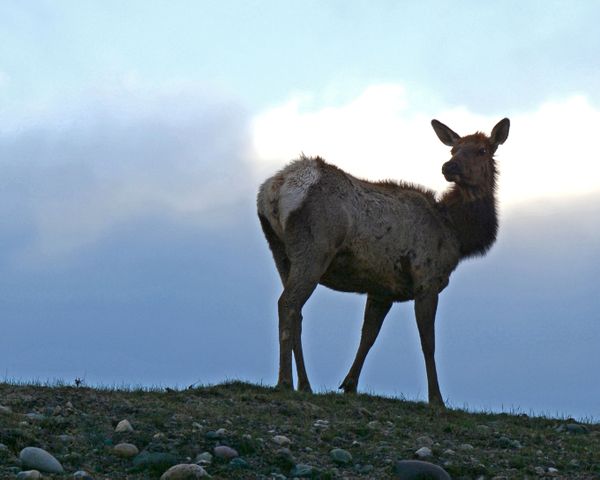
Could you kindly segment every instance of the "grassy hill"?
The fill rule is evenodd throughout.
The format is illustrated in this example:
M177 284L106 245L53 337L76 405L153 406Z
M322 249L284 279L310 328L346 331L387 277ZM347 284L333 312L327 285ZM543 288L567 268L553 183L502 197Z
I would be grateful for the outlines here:
M96 389L70 386L37 386L0 383L0 479L16 478L21 469L18 453L25 447L40 447L54 455L65 469L66 474L44 474L44 478L73 478L74 471L85 470L95 479L158 479L168 467L177 463L192 463L204 452L214 453L216 445L228 445L240 455L234 460L215 457L203 467L213 478L248 479L320 478L375 479L395 478L394 467L398 460L415 459L417 450L426 446L432 453L423 460L442 466L454 479L556 478L585 479L600 478L600 425L580 424L571 419L551 419L519 415L472 413L456 410L440 411L423 404L367 395L309 394L277 391L271 388L236 382L181 391ZM140 453L127 458L115 454L115 446L121 443L135 444ZM126 418L134 431L116 433L114 427Z

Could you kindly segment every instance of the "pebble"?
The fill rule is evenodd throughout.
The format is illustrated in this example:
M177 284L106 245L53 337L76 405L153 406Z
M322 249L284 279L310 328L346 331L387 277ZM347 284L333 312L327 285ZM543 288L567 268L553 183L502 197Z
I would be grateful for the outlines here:
M230 447L222 445L214 448L214 455L219 458L227 459L231 459L239 456L238 452L234 449Z
M324 429L328 428L329 426L329 422L328 420L324 420L318 419L320 420L316 420L313 425L315 428Z
M179 464L173 466L166 471L160 478L160 480L192 480L197 478L208 477L208 473L200 466L196 464Z
M369 474L374 470L374 466L372 464L368 464L364 465L357 464L355 467L356 472L361 475L365 475Z
M243 459L239 457L235 458L234 458L230 461L229 465L231 468L240 469L245 469L250 468L250 465Z
M510 438L503 436L497 440L498 447L499 446L502 448L520 449L523 447L522 446L519 441L515 440L511 440Z
M46 417L42 414L34 412L31 412L24 415L26 417L30 420L33 421L41 421L45 419Z
M458 448L461 450L465 451L469 451L474 450L474 448L471 444L465 443L463 444L461 444Z
M290 439L288 437L281 435L277 435L272 438L273 442L282 447L284 447L288 446L292 443Z
M80 471L76 471L73 475L74 480L75 479L90 480L94 480L92 476L87 472L83 470L78 470Z
M568 432L574 434L585 434L589 433L589 431L584 425L574 424L568 424L563 428Z
M416 456L420 458L427 458L432 456L432 450L428 447L420 447L415 453Z
M341 465L347 465L351 463L353 459L351 454L347 451L339 448L335 448L330 451L330 457L336 464Z
M209 465L212 463L213 455L209 452L205 452L198 454L195 459L194 463L205 466L205 465Z
M134 430L130 422L126 419L120 421L117 425L115 429L115 432L120 433L133 432Z
M276 451L276 460L279 466L280 466L287 470L293 468L296 463L294 458L289 448L282 448Z
M479 425L477 425L476 430L482 435L488 435L490 434L492 429L489 426L481 424Z
M18 473L16 478L19 480L25 479L29 480L36 479L40 479L42 478L42 474L37 470L30 470L26 471L23 471Z
M418 437L416 441L417 445L424 447L431 447L433 444L433 440L428 436L420 436L422 437Z
M417 480L421 478L429 478L433 480L451 480L450 475L442 468L437 465L427 462L415 460L404 460L396 463L393 468L395 476L404 480Z
M296 464L291 470L289 474L290 477L307 478L312 478L316 470L311 466L307 464Z
M205 433L204 437L208 440L219 440L223 438L224 438L226 431L225 429L220 429L217 431L209 431Z
M176 456L170 453L162 452L153 452L143 451L134 458L132 463L134 467L141 470L143 469L164 470L177 464L178 460Z
M134 444L128 443L118 443L113 449L114 453L118 456L124 458L131 458L137 455L139 452L138 448Z
M63 473L64 469L58 460L48 452L40 448L34 447L27 447L20 451L19 457L24 467L38 470L42 472L55 473Z

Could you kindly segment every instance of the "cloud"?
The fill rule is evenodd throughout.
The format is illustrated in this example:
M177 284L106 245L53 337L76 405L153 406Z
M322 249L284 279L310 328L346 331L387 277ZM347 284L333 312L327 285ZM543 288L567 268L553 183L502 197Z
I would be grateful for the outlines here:
M249 159L252 155L249 133L249 117L242 107L233 101L190 89L181 89L167 92L119 90L100 92L84 101L66 101L64 105L40 111L38 116L25 117L12 124L5 117L0 125L0 175L2 186L0 193L0 214L6 227L1 242L9 243L22 254L36 259L63 255L96 241L117 225L125 224L135 218L160 212L187 222L212 223L232 220L224 213L247 195L251 187L247 181Z
M440 172L440 165L449 158L449 149L438 141L429 124L431 118L436 117L462 135L479 130L489 133L500 117L478 115L464 107L432 110L414 103L410 90L399 84L383 84L369 87L359 96L343 105L309 110L310 95L298 96L255 117L253 124L253 138L259 162L256 170L265 174L303 152L310 155L320 155L355 175L370 179L393 178L417 182L440 191L447 186ZM600 164L590 157L596 126L600 124L600 110L595 109L584 96L573 95L558 101L548 101L527 112L504 112L511 120L511 131L506 144L501 146L497 154L501 174L499 195L504 204L513 205L533 199L591 193L600 190Z

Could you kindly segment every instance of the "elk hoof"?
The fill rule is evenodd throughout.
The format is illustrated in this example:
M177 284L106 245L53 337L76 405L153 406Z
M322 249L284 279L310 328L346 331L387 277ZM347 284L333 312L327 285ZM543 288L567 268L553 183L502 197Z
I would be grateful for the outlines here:
M276 386L276 390L285 391L293 390L293 384L289 382L281 381L279 381Z
M306 383L300 383L298 386L298 391L304 392L307 393L312 393L312 390L310 384Z
M434 408L441 411L445 411L446 407L442 399L437 397L435 398L430 398L428 403L430 407Z
M347 394L352 394L357 392L357 386L355 382L351 380L346 379L338 388L343 390Z

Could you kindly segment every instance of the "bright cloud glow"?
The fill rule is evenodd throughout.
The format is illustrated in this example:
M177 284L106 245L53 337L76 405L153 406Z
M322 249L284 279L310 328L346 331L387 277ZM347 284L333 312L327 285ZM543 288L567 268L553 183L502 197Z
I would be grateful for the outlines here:
M357 176L370 179L394 178L416 182L440 191L448 186L440 173L441 164L449 158L448 148L438 141L430 125L431 118L437 118L462 135L479 130L489 133L502 116L493 117L474 114L465 108L455 108L432 112L420 112L410 102L410 93L399 84L371 86L354 100L339 107L329 107L314 111L304 111L305 98L296 97L257 116L253 124L253 138L258 157L257 172L265 176L302 152L308 155L319 155ZM534 199L589 193L600 190L600 164L591 157L590 143L600 122L600 111L595 110L583 96L573 96L561 101L544 103L537 110L517 114L505 113L511 120L511 130L508 141L499 148L497 155L500 172L500 199L506 205Z

